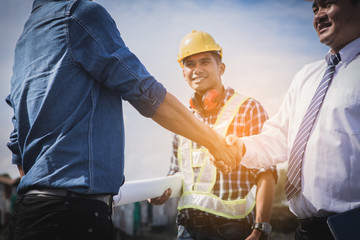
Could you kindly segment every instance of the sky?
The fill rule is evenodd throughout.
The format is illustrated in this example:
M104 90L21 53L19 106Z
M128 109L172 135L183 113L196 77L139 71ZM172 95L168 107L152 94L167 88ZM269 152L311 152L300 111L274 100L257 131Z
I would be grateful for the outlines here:
M295 74L306 64L323 58L329 48L320 43L312 25L312 15L311 3L303 0L189 0L176 1L155 0L94 0L107 9L115 21L123 39L131 51L135 53L150 73L186 106L192 92L184 80L181 68L176 59L180 42L185 35L193 30L201 30L210 33L223 49L223 61L227 66L222 79L225 86L230 86L240 93L260 101L267 111L270 117L276 113ZM164 176L168 171L171 153L171 133L162 128L150 119L143 117L125 101L124 105L125 127L125 174L127 180L133 180ZM11 153L6 147L12 128L12 110L5 102L5 98L9 94L15 44L31 11L32 0L0 0L0 130L0 174L7 173L13 178L18 177L17 167L11 164Z

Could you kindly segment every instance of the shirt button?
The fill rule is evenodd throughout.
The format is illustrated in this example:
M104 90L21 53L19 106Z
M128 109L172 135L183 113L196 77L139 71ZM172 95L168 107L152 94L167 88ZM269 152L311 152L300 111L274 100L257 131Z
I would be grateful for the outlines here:
M100 215L98 214L100 213L96 212L94 213L95 217L98 217Z

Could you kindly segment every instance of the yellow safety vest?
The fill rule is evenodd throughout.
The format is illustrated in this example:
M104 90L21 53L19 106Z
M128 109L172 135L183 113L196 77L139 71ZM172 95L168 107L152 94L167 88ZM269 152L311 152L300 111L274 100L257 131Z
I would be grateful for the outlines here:
M212 191L216 181L216 167L209 161L209 153L207 149L203 147L199 148L193 148L193 142L180 136L178 151L178 159L180 168L183 178L183 192L178 204L178 210L189 208L197 209L200 210L231 219L236 219L243 218L249 214L253 209L255 205L256 185L254 185L245 198L232 200L223 200L212 193ZM225 104L216 121L213 128L220 134L225 136L231 123L238 112L240 107L249 98L235 93ZM195 170L197 174L197 178L195 181Z

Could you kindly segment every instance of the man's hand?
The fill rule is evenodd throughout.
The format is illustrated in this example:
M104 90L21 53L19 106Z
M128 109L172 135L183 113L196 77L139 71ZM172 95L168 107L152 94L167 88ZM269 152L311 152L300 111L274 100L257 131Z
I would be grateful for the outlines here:
M149 199L148 200L149 203L155 205L160 205L166 202L170 197L172 193L172 189L170 188L168 188L168 189L164 191L164 193L160 196L155 198Z
M226 139L220 136L219 137L219 141L220 143L217 150L213 153L211 153L210 159L211 161L214 165L216 167L222 172L226 174L230 173L230 172L238 167L242 158L242 144L241 140L234 135L230 135L230 136L226 138Z
M226 136L226 141L229 146L235 146L237 150L236 157L236 167L239 166L240 163L244 154L243 150L244 148L244 144L241 140L240 138L233 134Z
M252 232L245 240L259 240L266 239L268 238L264 235L262 235L261 231L260 231L256 229L255 228Z

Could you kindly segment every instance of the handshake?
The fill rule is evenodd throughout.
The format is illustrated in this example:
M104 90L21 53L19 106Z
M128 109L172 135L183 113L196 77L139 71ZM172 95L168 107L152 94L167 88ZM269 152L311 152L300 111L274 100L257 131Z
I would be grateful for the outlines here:
M211 153L210 160L214 166L218 168L222 172L227 174L238 167L243 156L243 149L244 143L235 135L230 135L224 138L219 135L220 143L217 147L213 149L209 149L210 153Z

